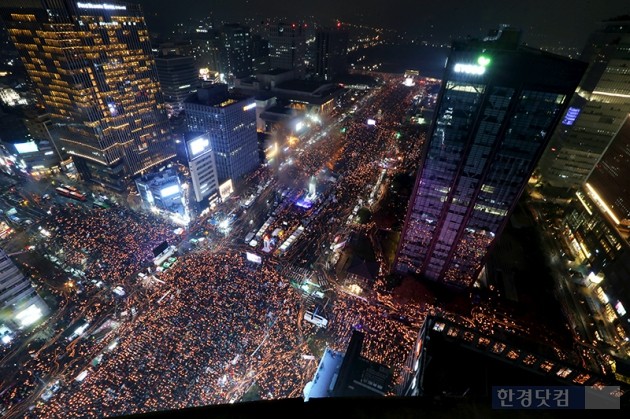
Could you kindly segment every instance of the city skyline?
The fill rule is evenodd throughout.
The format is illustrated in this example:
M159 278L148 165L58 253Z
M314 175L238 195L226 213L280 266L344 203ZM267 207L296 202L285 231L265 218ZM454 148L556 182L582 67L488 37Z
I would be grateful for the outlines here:
M145 11L149 23L156 32L173 29L172 24L208 17L212 13L217 20L240 21L248 17L254 21L275 16L298 20L310 16L330 21L341 20L352 23L398 30L413 36L434 35L426 41L446 42L469 35L475 37L483 36L488 29L505 23L524 30L524 41L535 46L544 47L561 46L581 49L588 35L599 21L630 13L627 3L621 0L613 0L601 3L584 0L573 1L565 0L551 2L540 0L526 2L506 1L475 1L429 2L425 4L412 0L398 0L387 2L374 0L357 3L326 0L317 2L307 1L286 2L278 0L260 2L252 0L242 0L227 2L217 0L204 2L185 0L175 3L164 0L138 0Z
M431 415L434 411L459 417L500 415L513 408L544 409L630 409L630 194L626 177L630 172L630 16L597 23L623 13L620 2L460 2L332 2L110 0L0 0L0 18L5 27L0 54L0 416L9 419L57 419L189 414L266 416L267 411L312 417L338 407L366 417Z

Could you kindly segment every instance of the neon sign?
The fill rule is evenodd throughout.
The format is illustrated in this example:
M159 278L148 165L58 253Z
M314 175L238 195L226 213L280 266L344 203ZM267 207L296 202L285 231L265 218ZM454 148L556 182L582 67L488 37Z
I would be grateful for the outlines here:
M581 109L573 107L569 107L562 121L562 124L569 126L573 125L575 121L580 113Z
M459 63L455 64L453 70L457 73L461 73L475 75L482 75L486 72L486 67L491 63L491 59L487 57L483 56L479 56L477 60L477 64L467 64Z

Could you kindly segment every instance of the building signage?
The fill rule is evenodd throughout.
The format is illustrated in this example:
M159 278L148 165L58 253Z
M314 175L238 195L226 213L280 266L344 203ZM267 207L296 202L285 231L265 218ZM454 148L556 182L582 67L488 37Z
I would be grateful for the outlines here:
M573 107L569 107L562 121L562 124L565 125L569 126L573 125L575 121L580 113L580 109L578 108Z
M103 3L104 4L86 3L78 2L77 5L78 8L87 9L92 9L115 10L126 10L126 6L122 5L109 4Z
M462 73L474 75L482 75L486 72L486 67L490 64L491 60L489 57L481 56L477 58L477 63L475 64L456 63L453 68L454 72L458 73Z
M219 194L222 200L224 200L228 197L233 193L233 186L232 181L233 180L229 179L219 186Z

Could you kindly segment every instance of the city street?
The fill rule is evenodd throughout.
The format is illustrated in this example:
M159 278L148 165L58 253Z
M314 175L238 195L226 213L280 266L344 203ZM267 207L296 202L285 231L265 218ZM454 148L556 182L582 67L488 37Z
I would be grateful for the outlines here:
M3 357L3 366L20 363L23 367L3 377L0 394L10 416L20 416L34 407L37 416L60 416L96 408L93 403L115 403L120 414L177 406L177 400L198 404L236 401L256 382L263 398L296 397L313 374L315 364L309 361L294 363L294 370L277 370L292 358L310 353L313 343L344 349L354 324L383 332L370 338L381 363L401 367L419 326L405 325L382 314L383 307L335 290L335 267L324 268L333 238L354 229L353 207L377 205L389 181L388 171L382 168L387 157L404 163L406 156L396 151L402 117L419 91L403 85L401 78L392 77L382 86L362 97L351 115L341 111L325 130L306 135L284 158L292 163L260 169L240 189L256 196L249 207L242 207L243 198L226 200L217 211L199 218L181 235L174 234L175 226L150 214L138 213L128 207L124 197L112 197L112 209L92 208L97 189L77 182L70 183L89 197L82 203L54 194L55 184L70 184L64 177L39 181L22 178L18 192L9 192L5 207L14 204L19 218L29 216L33 221L2 245L29 258L45 257L55 268L43 273L35 265L29 268L58 305L51 316L37 329L24 334ZM246 243L243 237L259 228L275 212L275 222L264 235L281 226L294 226L283 235L286 239L301 222L305 232L285 251L266 254ZM302 320L304 309L314 302L289 286L289 281L304 281L303 274L325 287L329 326L322 337L315 326ZM148 386L144 380L153 380L145 368L178 364L171 357L187 353L207 353L209 365L227 365L225 369L213 367L206 378L205 365L196 361L200 369L183 375L161 374L164 385ZM151 249L165 239L180 251L165 270L149 266ZM311 176L317 177L317 195L313 207L305 212L293 200L307 191ZM131 391L134 381L141 388L163 389L166 393L128 404L141 394ZM191 328L195 324L212 334L205 341L191 340ZM213 355L206 342L236 346ZM233 312L228 296L238 291L237 304L253 304ZM261 265L244 260L245 250L262 255ZM387 347L392 335L406 336L399 346ZM113 384L114 377L128 377L124 383ZM193 345L171 352L168 346ZM214 329L206 326L227 315ZM220 297L220 306L209 303ZM163 333L174 334L164 342ZM376 126L366 123L376 117ZM201 293L212 297L199 300ZM237 312L246 317L232 317ZM187 385L180 381L186 375Z

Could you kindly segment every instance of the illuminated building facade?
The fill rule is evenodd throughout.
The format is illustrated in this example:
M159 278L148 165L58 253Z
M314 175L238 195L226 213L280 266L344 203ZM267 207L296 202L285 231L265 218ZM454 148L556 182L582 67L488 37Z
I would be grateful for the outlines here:
M580 59L590 64L561 122L557 127L541 160L539 167L543 180L553 186L579 188L589 175L622 125L630 110L630 16L603 21L600 29L594 32L590 37Z
M412 194L394 267L400 272L415 273L427 279L460 288L469 286L477 277L488 248L505 225L540 155L547 144L550 133L562 113L586 66L576 61L520 46L513 31L506 31L492 40L459 42L453 44L445 72L433 125L426 143L415 187Z
M305 65L304 60L306 52L306 35L301 25L280 23L271 28L268 34L269 46L269 60L271 69L281 69L302 71Z
M22 328L30 326L49 313L49 309L45 302L41 299L31 284L30 280L24 276L18 268L4 251L0 248L0 312L2 316L0 319L0 323L9 323L18 328Z
M217 200L219 188L215 159L209 138L206 134L186 141L186 147L188 166L190 170L190 175L196 202L201 202L207 198L210 204Z
M198 89L197 93L188 98L184 104L186 123L190 132L207 133L214 153L219 184L229 179L235 181L259 167L258 146L258 140L256 128L256 103L254 97L240 96L228 92L227 85L217 84L209 88Z
M349 32L338 27L334 28L317 30L315 43L316 49L315 69L318 76L323 79L328 81L333 80L336 76L347 73L347 54L349 38Z
M8 0L1 3L0 13L38 94L58 129L60 146L72 157L79 172L85 178L116 189L124 188L129 178L143 173L175 156L149 39L149 35L140 6L116 1L104 3L79 2L68 0Z
M564 241L565 248L577 265L582 267L582 271L589 273L584 282L592 298L586 299L592 316L598 319L596 326L599 338L614 348L626 352L625 356L630 356L630 322L626 311L630 304L630 288L627 283L630 276L630 246L628 239L630 232L630 189L628 189L628 179L630 175L630 119L626 121L581 189L577 191L575 198L565 213L563 231L560 240Z
M168 168L155 173L147 174L135 179L136 186L146 208L150 209L154 207L167 212L176 213L181 215L185 215L184 197L184 193L177 171L173 168Z

